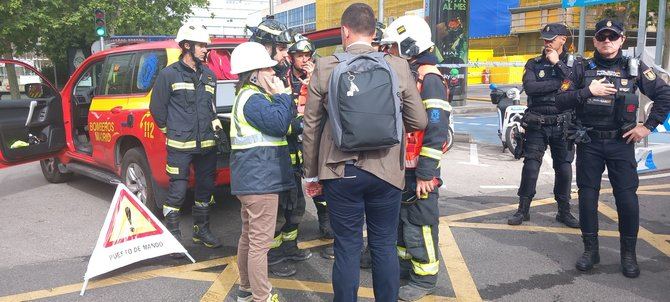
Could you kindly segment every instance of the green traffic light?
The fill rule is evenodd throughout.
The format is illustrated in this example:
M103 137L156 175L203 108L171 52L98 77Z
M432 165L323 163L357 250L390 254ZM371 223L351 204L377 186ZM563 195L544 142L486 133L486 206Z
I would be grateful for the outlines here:
M101 37L105 36L106 35L106 31L105 27L97 27L96 32L97 35Z

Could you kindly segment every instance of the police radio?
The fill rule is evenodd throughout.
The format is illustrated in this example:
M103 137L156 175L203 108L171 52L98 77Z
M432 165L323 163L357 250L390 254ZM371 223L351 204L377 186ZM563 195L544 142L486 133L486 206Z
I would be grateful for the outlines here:
M635 77L637 77L639 74L639 59L638 59L634 57L630 57L628 61L628 69L630 76Z

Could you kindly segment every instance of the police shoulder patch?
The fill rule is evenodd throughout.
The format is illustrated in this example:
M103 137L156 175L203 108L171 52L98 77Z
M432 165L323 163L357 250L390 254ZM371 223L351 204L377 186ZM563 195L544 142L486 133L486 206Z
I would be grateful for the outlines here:
M570 86L570 81L566 79L565 80L564 79L560 88L563 91L567 91Z
M656 76L654 72L651 68L649 68L643 72L644 76L649 80L652 81L656 79Z

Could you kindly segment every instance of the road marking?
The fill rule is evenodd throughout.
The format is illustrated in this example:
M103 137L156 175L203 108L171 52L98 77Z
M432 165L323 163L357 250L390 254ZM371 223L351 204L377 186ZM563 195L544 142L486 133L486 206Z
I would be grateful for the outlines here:
M557 227L549 227L537 225L527 225L525 224L513 226L505 224L483 223L473 223L467 222L453 221L448 223L450 227L469 228L481 229L502 230L537 232L564 234L581 235L581 230L577 228ZM619 237L618 231L604 230L600 230L598 235L609 237Z
M226 266L226 267L218 276L209 289L203 296L201 299L201 302L215 302L222 301L226 298L233 287L239 279L239 271L236 262L232 262Z
M456 221L490 215L493 214L516 210L519 204L511 204L492 208L451 215L445 216L440 217L440 223L448 223L452 221ZM532 200L531 207L546 205L556 203L553 197L537 200ZM572 198L575 198L576 194L573 194Z
M190 271L191 272L187 272L177 273L168 277L171 277L169 278L180 279L198 281L213 282L216 280L219 274L215 273L206 272Z
M670 192L666 192L650 191L637 191L637 194L640 195L646 195L663 196L670 196Z
M670 176L670 173L664 173L660 174L650 175L639 176L640 181L641 180L644 180L660 178L666 177Z
M481 185L480 188L485 189L514 189L518 188L518 185Z
M484 164L480 164L479 161L477 148L477 144L472 143L471 145L470 143L470 151L469 155L470 161L468 162L459 162L462 164L473 165L483 167L487 167L490 165Z
M455 294L457 301L482 301L482 300L475 283L462 255L455 239L448 225L444 224L439 225L440 240L439 247Z
M477 126L481 126L481 123L466 123L469 125Z
M499 126L496 124L485 124L485 126L490 126L495 127Z

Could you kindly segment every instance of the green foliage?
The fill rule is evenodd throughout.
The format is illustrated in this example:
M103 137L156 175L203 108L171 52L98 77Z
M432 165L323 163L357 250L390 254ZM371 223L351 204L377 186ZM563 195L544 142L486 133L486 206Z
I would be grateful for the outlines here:
M68 47L90 49L91 44L98 39L95 31L94 10L98 8L105 10L108 35L174 35L184 19L191 14L193 6L207 6L208 0L64 0L2 0L0 7L0 54L19 54L24 52L35 51L43 54L60 66L66 61Z

